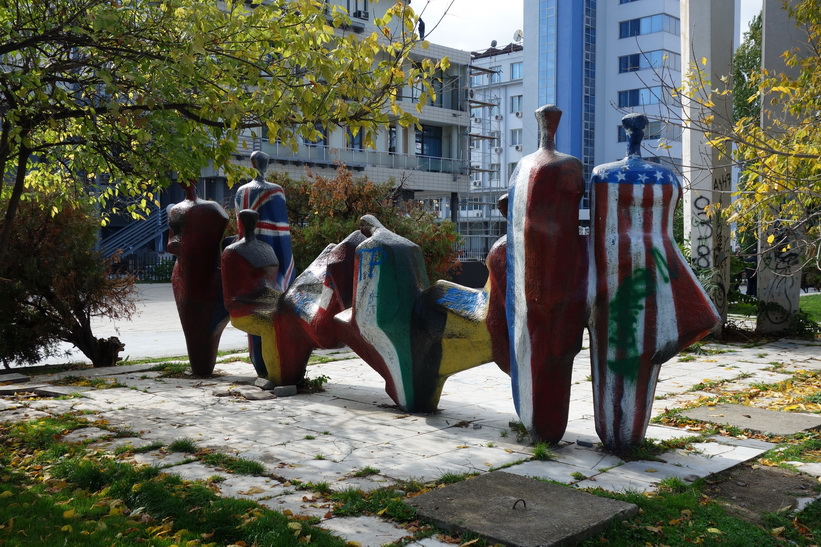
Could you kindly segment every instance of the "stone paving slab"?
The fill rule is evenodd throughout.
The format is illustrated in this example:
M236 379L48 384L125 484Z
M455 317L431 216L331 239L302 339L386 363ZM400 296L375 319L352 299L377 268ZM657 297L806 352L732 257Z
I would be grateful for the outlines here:
M18 384L0 385L0 396L6 396L15 395L23 393L33 393L36 388L44 388L49 385L44 383L40 383L38 384Z
M327 520L318 525L322 528L328 530L349 542L354 542L362 547L379 547L386 544L394 543L406 537L413 536L408 531L391 523L375 517L362 516L360 517L344 517Z
M498 471L424 493L409 500L421 517L447 530L468 530L484 536L488 541L518 547L542 546L577 543L595 535L613 520L626 518L637 513L637 506L505 472Z
M31 379L29 376L17 373L5 373L0 375L0 384L7 383L22 383L27 382Z
M775 435L791 435L803 431L821 427L821 416L770 410L741 405L727 404L717 404L713 406L698 407L682 411L682 415L691 419L705 421L752 430L757 432L768 433Z
M35 395L43 397L60 397L76 395L92 390L94 388L78 386L57 386L47 385L45 386L36 388L34 391Z

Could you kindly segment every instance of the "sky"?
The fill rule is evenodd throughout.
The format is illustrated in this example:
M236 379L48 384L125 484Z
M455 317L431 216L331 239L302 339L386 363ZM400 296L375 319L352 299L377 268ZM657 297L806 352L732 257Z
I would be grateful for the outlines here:
M431 42L462 50L473 51L487 49L493 40L497 40L499 46L503 46L513 41L514 32L523 28L523 0L413 0L411 5L417 13L422 13L422 17L426 24L427 37ZM741 0L741 26L742 32L748 29L749 20L761 10L762 0Z

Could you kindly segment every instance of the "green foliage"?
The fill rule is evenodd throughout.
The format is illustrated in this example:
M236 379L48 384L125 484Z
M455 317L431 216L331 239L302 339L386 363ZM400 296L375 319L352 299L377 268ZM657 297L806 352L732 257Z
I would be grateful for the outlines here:
M173 441L168 445L168 449L173 452L191 453L192 454L197 452L197 448L195 443L192 439L186 438L181 438Z
M537 442L533 450L533 457L535 460L546 461L555 459L555 456L549 448L548 444L541 442Z
M434 215L425 211L415 202L400 202L402 184L398 186L392 180L382 183L375 183L364 177L355 178L345 166L340 166L332 179L312 173L302 180L295 180L282 173L271 179L284 187L288 200L288 209L294 257L298 270L303 270L331 243L337 243L359 228L360 218L366 214L375 215L385 227L419 245L423 254L430 280L444 278L457 263L455 249L459 237L453 223L448 221L438 222Z
M92 318L104 316L114 319L128 319L134 311L132 277L110 275L110 265L94 248L99 223L86 208L69 208L55 214L27 201L21 205L18 216L11 228L6 260L0 263L0 360L33 363L56 353L55 345L61 341L72 343L89 358L95 366L113 365L122 346L116 338L99 339L94 336L91 327ZM0 219L0 229L4 228L4 221Z
M0 56L4 65L0 75L0 178L13 180L14 184L0 186L3 197L11 197L5 217L12 221L19 199L38 200L59 211L67 205L90 200L138 215L153 206L157 189L170 183L169 173L177 172L182 180L194 177L209 163L226 171L230 184L239 179L242 170L230 161L243 131L259 135L264 128L269 139L295 144L297 138L318 139L317 127L345 126L362 135L365 146L373 143L376 132L391 119L406 127L416 120L396 103L405 85L421 89L419 107L434 97L433 74L448 68L447 60L410 62L407 55L421 45L415 32L416 17L407 2L397 2L374 19L378 31L361 34L347 31L351 18L335 5L326 16L324 3L313 0L280 0L245 2L214 2L210 0L167 0L157 3L134 0L50 0L7 0L0 11ZM0 255L4 252L6 236L0 237Z

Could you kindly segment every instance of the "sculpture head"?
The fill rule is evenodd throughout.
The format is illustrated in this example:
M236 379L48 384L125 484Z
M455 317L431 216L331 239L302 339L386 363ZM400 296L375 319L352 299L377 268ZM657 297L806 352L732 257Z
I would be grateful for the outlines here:
M563 112L555 105L550 105L545 105L537 109L535 113L540 132L540 147L555 151L555 135Z
M262 151L254 151L250 157L251 163L253 168L257 170L259 180L264 180L265 176L270 160L270 156Z
M622 117L622 125L626 133L628 141L628 156L640 156L640 146L645 134L645 130L649 123L648 119L643 113L632 113Z
M365 236L370 237L379 229L384 229L384 227L381 223L375 216L368 214L361 217L360 222L360 230Z

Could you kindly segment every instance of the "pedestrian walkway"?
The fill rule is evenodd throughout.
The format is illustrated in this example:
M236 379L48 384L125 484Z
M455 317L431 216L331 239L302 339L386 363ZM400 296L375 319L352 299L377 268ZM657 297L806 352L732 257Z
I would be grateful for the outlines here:
M517 438L509 378L492 363L454 375L445 386L437 414L411 415L398 411L384 391L383 379L352 353L321 352L331 361L308 367L309 378L327 377L324 392L277 398L255 386L253 365L236 360L218 365L213 378L163 378L145 364L32 377L29 385L45 385L66 374L110 377L126 387L83 391L83 398L0 401L0 420L9 421L79 410L90 420L104 418L110 425L141 432L139 437L100 441L94 446L112 452L124 443L139 446L158 441L166 445L177 439L192 439L198 446L262 462L271 476L265 479L232 476L219 485L224 494L255 499L267 507L323 518L321 525L363 545L379 545L403 538L408 532L376 517L360 517L355 527L348 518L329 518L329 506L286 485L293 483L328 483L333 490L352 488L369 490L403 481L434 481L446 474L485 473L493 470L546 479L580 487L596 487L612 490L651 491L667 476L692 481L756 457L774 446L766 442L716 436L696 443L688 450L674 450L661 456L661 461L624 461L597 448L587 349L577 357L567 433L549 461L535 460L529 440ZM745 384L775 382L798 370L821 370L818 347L805 342L784 340L760 347L716 346L719 354L675 358L662 367L654 411L658 413L702 395L693 387L705 382L728 380ZM135 456L135 462L164 467L187 478L206 478L217 473L200 463L180 463L178 456L157 451ZM694 435L684 430L650 424L646 437L661 440ZM378 468L378 473L362 477L358 470ZM77 435L101 435L106 432L87 429ZM770 371L773 360L784 364L778 372Z
M72 433L78 439L99 439L92 446L112 454L122 445L140 447L157 441L165 445L180 439L190 439L200 447L261 462L269 473L265 478L228 475L218 486L224 495L254 499L272 509L320 518L319 525L363 546L395 542L410 535L408 531L380 517L334 517L330 505L319 496L294 489L293 484L326 483L334 490L353 488L366 491L407 481L434 481L448 474L503 472L555 481L580 488L595 487L613 491L653 491L665 478L676 477L688 483L755 458L775 445L757 440L717 436L699 440L688 449L673 450L660 456L660 461L625 461L600 449L594 427L588 342L575 361L569 423L565 435L548 460L536 460L528 438L519 438L509 379L493 362L452 376L445 385L437 414L412 415L399 411L385 392L382 378L354 354L345 350L316 352L328 361L308 367L308 378L327 379L322 392L278 398L256 386L253 366L230 356L216 366L215 375L208 379L166 377L146 364L41 375L14 386L0 386L0 394L40 388L53 395L82 390L82 398L0 398L0 421L24 420L76 410L89 420L106 419L110 427L139 432L139 436L111 439L109 432L89 427ZM821 370L821 352L815 343L783 340L751 348L710 344L708 353L680 355L661 367L654 408L655 415L704 395L698 387L723 380L727 389L784 380L797 370ZM184 355L184 342L168 285L142 286L142 314L129 324L101 326L118 330L133 358L157 352L166 355ZM136 463L158 466L189 479L205 479L221 472L199 462L185 463L182 455L157 450L132 456ZM49 385L68 374L116 379L123 386L102 390ZM647 438L665 440L696 435L686 430L650 424ZM227 340L241 349L246 337L228 332ZM433 547L447 544L430 538L410 545ZM820 465L806 468L821 477Z

